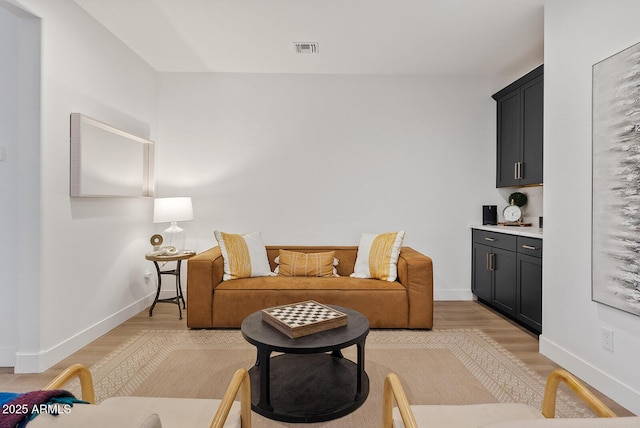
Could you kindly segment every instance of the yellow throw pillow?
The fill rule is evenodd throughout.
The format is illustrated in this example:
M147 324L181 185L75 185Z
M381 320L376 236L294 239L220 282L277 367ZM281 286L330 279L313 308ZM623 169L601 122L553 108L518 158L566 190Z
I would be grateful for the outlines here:
M278 275L285 276L329 277L334 276L334 270L333 268L335 251L316 253L303 253L284 250L279 250L279 266Z
M370 234L364 233L361 238L355 263L354 272L351 276L357 278L370 278L379 279L391 282L395 281L397 277L397 263L404 236L404 231L380 234Z
M213 231L222 252L224 264L224 269L223 280L227 280L250 277L270 276L274 275L271 271L267 256L267 252L262 240L260 233L256 232L242 235L236 234L230 234L218 231Z

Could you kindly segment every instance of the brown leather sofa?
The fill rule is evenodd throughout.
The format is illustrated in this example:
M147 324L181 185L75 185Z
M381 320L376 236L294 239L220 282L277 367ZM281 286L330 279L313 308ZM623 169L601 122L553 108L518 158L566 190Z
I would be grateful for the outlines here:
M358 246L267 246L267 254L272 270L276 267L274 260L279 255L279 249L308 253L334 251L339 263L337 270L340 277L321 278L315 277L289 277L279 276L246 278L223 281L223 258L219 247L214 247L189 259L187 285L187 327L192 328L239 328L244 318L254 312L265 308L309 300L351 308L365 315L369 320L371 328L397 328L430 329L433 325L433 272L431 259L409 247L402 247L398 262L398 279L393 282L371 279L352 278Z

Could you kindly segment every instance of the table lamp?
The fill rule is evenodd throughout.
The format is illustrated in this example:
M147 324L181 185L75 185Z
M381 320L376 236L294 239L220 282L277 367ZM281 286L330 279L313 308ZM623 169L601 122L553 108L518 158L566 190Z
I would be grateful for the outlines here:
M194 219L191 197L172 197L168 198L158 198L154 199L154 206L153 223L164 223L171 222L170 228L165 229L163 246L173 246L179 251L183 251L185 243L185 233L183 229L178 226L177 221L189 221Z

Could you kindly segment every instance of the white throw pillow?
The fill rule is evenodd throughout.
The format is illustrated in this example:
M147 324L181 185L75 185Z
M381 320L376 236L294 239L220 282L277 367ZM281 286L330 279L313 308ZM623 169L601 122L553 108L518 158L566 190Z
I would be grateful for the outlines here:
M259 232L250 233L242 235L236 234L230 234L218 231L213 231L222 252L224 264L224 268L223 281L227 280L250 277L272 276L265 246Z
M372 234L364 233L361 238L354 268L354 272L350 277L361 278L370 278L379 279L391 282L395 281L397 277L397 263L404 236L404 231L380 234Z

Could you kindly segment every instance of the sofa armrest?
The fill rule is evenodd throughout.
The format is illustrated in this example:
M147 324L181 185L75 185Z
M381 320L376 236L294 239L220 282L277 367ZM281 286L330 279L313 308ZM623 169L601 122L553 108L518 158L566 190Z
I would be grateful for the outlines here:
M409 317L408 328L433 328L433 267L431 258L409 247L402 247L398 261L398 281L407 289L409 304Z
M213 328L213 292L216 286L222 282L224 269L224 264L220 247L214 247L192 257L188 261L187 292L187 326L190 328Z

